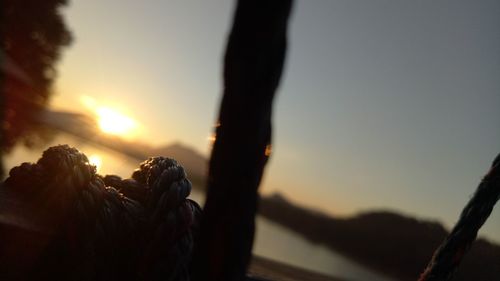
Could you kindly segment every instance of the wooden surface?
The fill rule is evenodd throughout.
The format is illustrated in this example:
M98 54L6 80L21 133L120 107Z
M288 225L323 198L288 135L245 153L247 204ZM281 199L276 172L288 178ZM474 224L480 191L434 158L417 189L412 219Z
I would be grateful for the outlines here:
M346 281L348 280L328 276L303 269L293 266L263 258L254 256L252 259L248 272L248 281Z

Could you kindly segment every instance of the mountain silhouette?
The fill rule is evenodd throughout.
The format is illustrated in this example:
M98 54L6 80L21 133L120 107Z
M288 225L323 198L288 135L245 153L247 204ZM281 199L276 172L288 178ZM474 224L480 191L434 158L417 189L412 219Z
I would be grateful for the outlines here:
M358 262L370 268L400 280L416 280L431 258L434 251L446 237L448 232L439 222L422 220L390 211L376 211L364 212L351 217L342 218L330 216L317 211L301 207L290 202L282 194L275 194L261 199L259 210L261 215L300 234L305 238L315 243L321 244ZM494 280L491 278L500 276L500 246L480 238L475 241L470 251L466 255L453 280Z
M126 155L139 161L143 161L153 156L161 156L173 158L185 168L191 181L194 183L196 188L204 184L204 180L206 176L207 164L207 159L200 153L187 145L177 142L159 147L153 147L148 144L132 141L127 141L119 137L103 133L99 130L95 119L87 115L78 113L60 111L44 110L39 117L39 122L57 131L62 131L86 140L95 144L99 145Z

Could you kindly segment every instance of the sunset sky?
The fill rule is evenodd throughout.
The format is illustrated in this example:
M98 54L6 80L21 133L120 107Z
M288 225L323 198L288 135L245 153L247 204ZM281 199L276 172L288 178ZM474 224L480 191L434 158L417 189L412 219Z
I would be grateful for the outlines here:
M295 3L289 34L289 49L284 76L275 106L273 155L262 186L263 193L279 191L296 202L338 215L346 215L369 209L391 209L424 218L438 219L451 227L500 148L500 3L496 0L465 1L459 0L315 0L302 0ZM89 112L89 101L97 107L109 108L130 119L135 132L132 138L158 145L179 141L209 155L209 137L216 118L221 90L221 62L232 17L233 1L225 0L205 1L181 0L175 1L73 0L63 12L75 38L74 44L67 49L58 68L59 73L52 105L54 109ZM481 232L500 243L500 207L498 206Z

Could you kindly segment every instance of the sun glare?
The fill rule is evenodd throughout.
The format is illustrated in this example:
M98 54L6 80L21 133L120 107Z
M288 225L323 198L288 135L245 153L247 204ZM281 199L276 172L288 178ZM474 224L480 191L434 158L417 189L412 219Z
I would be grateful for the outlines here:
M98 118L98 123L101 130L106 133L123 136L129 135L137 126L136 122L131 118L113 109L106 107L99 107L96 111Z

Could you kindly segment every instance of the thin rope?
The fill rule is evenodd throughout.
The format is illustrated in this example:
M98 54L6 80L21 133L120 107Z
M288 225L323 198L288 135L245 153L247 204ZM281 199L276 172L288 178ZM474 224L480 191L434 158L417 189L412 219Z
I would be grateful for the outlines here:
M491 213L494 206L500 197L500 153L493 162L491 169L483 178L473 196L469 201L463 210L458 221L448 236L436 251L427 267L420 277L418 281L446 281L451 280L465 254L470 248L477 235L478 231L485 222Z

